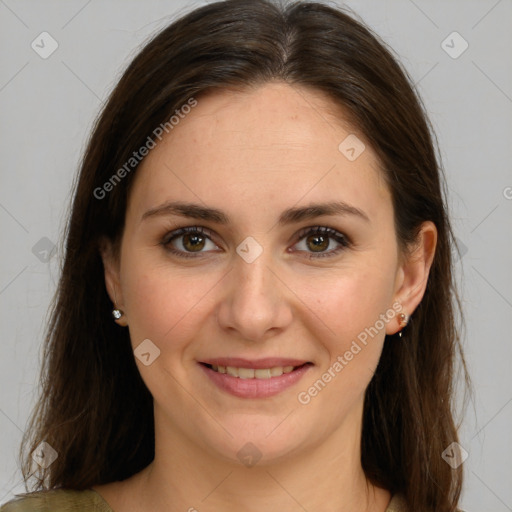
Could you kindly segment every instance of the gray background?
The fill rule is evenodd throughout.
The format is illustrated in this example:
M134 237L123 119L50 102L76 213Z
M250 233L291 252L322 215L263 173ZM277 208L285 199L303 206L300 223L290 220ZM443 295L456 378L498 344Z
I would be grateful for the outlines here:
M53 1L0 0L0 106L1 116L0 149L1 170L0 207L0 320L1 332L0 391L0 504L23 490L16 456L22 432L35 400L42 338L47 309L57 282L61 253L59 242L64 223L71 184L95 116L122 71L146 39L178 15L205 2L93 0ZM512 0L447 1L391 0L376 2L356 0L346 3L393 47L417 84L437 132L450 193L450 209L463 256L457 263L467 323L465 348L476 392L461 429L461 444L470 455L464 463L467 477L461 506L467 511L512 511L512 347L510 332L512 312L512 171ZM45 30L59 43L56 51L44 60L32 49L31 43ZM440 44L455 30L470 44L466 51L454 59ZM448 39L452 54L461 50L462 40Z

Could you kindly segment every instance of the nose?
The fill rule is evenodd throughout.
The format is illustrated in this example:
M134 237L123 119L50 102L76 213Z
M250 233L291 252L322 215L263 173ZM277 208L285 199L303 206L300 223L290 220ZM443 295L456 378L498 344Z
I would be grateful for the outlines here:
M270 256L264 251L257 259L249 263L237 254L234 257L233 267L226 277L224 292L217 311L217 317L220 327L239 339L255 342L264 341L284 330L292 322L292 293L285 284L277 265L273 264Z

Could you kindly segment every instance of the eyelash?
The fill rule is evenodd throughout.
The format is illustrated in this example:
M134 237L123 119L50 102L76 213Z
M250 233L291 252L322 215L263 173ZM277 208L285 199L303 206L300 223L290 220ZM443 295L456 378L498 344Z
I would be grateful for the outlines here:
M341 246L328 252L309 253L308 259L315 259L323 257L331 257L337 255L338 253L351 246L351 242L346 236L334 229L322 226L305 228L298 233L298 239L296 243L300 242L304 238L311 235L321 235L333 239ZM170 247L170 243L181 236L188 234L202 235L212 241L212 231L202 227L192 226L178 229L166 234L164 238L160 243L166 250L172 254L182 258L198 258L201 252L195 253L180 251Z

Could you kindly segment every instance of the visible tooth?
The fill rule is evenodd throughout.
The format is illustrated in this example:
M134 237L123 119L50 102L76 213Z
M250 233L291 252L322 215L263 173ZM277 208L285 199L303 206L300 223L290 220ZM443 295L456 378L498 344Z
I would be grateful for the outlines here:
M282 375L283 373L283 367L274 367L270 369L270 375L273 377L277 377Z
M267 379L271 378L271 373L270 369L256 369L254 372L254 374L255 378L262 379Z
M226 369L226 373L234 377L238 377L239 376L238 371L238 369L234 367L227 366Z
M243 379L250 379L254 378L255 374L255 370L254 369L244 368L238 368L238 376Z
M227 366L215 365L212 364L212 369L222 374L227 374L231 376L246 379L256 378L257 379L269 379L272 377L278 377L284 374L290 373L294 370L294 366L276 367L261 369L240 368Z

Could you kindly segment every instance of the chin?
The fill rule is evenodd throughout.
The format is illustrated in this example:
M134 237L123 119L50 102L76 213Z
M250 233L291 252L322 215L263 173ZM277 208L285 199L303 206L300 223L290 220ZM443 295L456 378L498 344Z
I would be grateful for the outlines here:
M313 440L311 434L304 424L301 425L301 432L294 431L286 415L281 415L274 417L252 417L246 414L241 418L231 418L220 423L226 430L215 429L216 434L214 439L211 430L205 433L201 444L207 444L212 455L220 458L231 464L242 465L247 467L271 465L283 462L290 458L303 447L305 448Z

